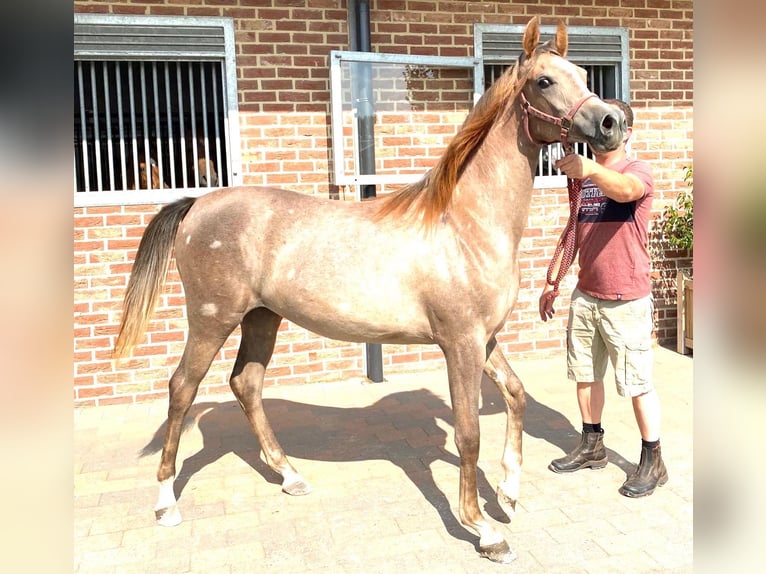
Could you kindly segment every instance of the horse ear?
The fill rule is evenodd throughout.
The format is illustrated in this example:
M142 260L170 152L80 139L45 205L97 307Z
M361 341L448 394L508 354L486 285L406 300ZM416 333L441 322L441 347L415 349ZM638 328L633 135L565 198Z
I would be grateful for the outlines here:
M557 29L555 39L555 49L562 57L566 57L568 46L568 35L566 26L562 20L558 20Z
M522 43L526 58L531 57L539 42L539 27L537 18L536 16L531 19L527 25L524 33Z

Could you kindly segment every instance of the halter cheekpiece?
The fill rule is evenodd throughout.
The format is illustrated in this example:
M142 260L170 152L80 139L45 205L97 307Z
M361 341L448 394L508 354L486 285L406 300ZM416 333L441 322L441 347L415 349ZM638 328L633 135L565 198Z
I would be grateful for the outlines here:
M524 126L525 132L530 141L539 145L544 145L556 142L541 142L532 136L529 127L529 114L560 127L560 141L566 150L570 145L567 140L568 133L572 126L573 118L585 101L593 97L597 97L596 93L590 93L580 99L564 117L560 118L555 117L540 110L531 105L522 91L519 93L524 121Z

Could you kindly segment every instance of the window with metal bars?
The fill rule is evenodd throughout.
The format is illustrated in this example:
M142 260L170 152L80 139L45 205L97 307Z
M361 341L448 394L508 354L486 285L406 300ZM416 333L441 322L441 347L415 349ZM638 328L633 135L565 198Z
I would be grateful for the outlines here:
M164 202L181 195L198 195L212 188L241 184L238 143L236 79L233 54L233 30L230 19L208 18L119 17L75 15L74 108L74 177L75 205Z

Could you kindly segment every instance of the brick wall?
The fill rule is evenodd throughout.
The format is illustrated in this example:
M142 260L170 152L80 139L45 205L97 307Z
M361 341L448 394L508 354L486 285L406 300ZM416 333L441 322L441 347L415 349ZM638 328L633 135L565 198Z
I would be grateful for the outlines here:
M245 183L284 187L322 196L348 197L329 183L329 50L347 48L346 3L341 0L240 1L234 0L169 0L108 2L76 0L74 12L204 16L229 16L235 19L241 142ZM693 112L692 108L693 54L691 1L651 0L559 3L371 0L372 42L375 51L444 56L473 55L473 23L526 23L533 14L541 17L543 24L554 24L559 17L570 25L626 26L629 30L631 57L631 98L636 114L633 154L652 162L656 174L656 214L684 187L683 168L692 163ZM148 221L161 205L75 208L74 249L75 280L74 355L74 396L76 404L124 402L162 396L183 348L185 325L182 288L173 269L143 344L120 366L110 360L124 289L139 240ZM565 189L534 191L529 224L520 246L522 279L519 301L499 339L509 358L537 355L564 348L564 312L575 277L573 269L567 277L558 306L559 318L543 324L536 315L537 301L548 261L568 214ZM363 375L363 346L321 339L284 321L266 384L291 384ZM652 233L658 340L670 344L675 337L675 268L691 265L686 253L667 252L658 233ZM437 347L385 345L384 370L429 368L440 364L441 355ZM219 354L199 393L225 390L239 339L235 332ZM461 118L459 105L453 105L447 130L429 144L428 156L435 159Z

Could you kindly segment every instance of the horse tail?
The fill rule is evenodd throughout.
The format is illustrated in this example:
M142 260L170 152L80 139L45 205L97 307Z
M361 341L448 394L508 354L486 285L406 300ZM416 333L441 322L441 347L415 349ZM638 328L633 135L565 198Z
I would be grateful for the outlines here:
M127 355L138 342L145 331L151 314L164 283L170 261L172 248L179 225L194 203L196 199L187 197L163 207L147 226L140 242L124 298L122 318L113 353L114 359L119 359Z

